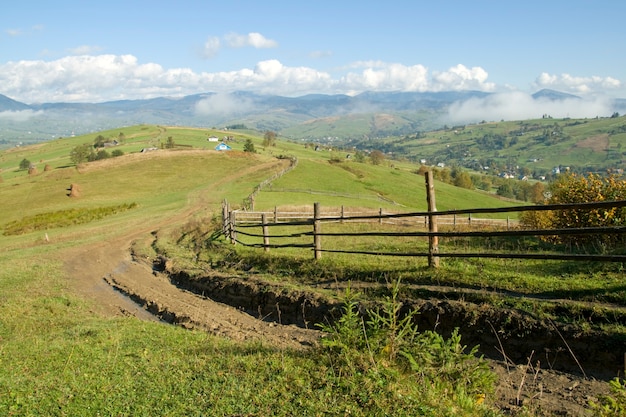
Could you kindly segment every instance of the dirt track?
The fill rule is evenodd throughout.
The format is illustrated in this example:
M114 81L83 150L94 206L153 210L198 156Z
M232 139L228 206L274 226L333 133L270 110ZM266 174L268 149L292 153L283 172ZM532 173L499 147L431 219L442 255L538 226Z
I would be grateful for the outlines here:
M132 259L131 250L132 242L153 239L152 233L165 225L184 222L193 211L192 207L159 224L145 225L139 230L131 230L109 241L71 249L65 252L64 262L70 288L78 294L91 302L96 313L107 316L126 315L145 320L158 320L162 318L187 328L197 328L234 340L258 340L277 347L302 349L315 344L320 336L318 332L291 325L287 326L259 320L233 307L184 290L172 284L167 276L154 272L151 263ZM534 410L542 410L537 414L576 416L585 415L588 402L609 391L607 383L544 369L533 360L528 365L508 366L495 360L491 362L500 379L493 397L486 400L514 415L522 404ZM142 300L140 305L131 299Z

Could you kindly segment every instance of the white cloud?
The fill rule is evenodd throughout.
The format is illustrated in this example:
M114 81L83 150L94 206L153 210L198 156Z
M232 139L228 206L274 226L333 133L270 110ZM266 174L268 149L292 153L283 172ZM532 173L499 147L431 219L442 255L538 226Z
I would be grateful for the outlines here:
M27 121L36 116L43 115L44 111L35 111L28 109L27 110L15 111L4 111L0 112L0 120L6 120L18 122L22 122Z
M227 47L234 48L253 47L258 49L269 48L273 48L278 46L278 42L266 38L261 34L257 32L252 32L245 35L231 33L224 35L222 39L218 37L212 36L208 37L203 47L201 54L202 58L212 58L217 55L224 43Z
M224 36L224 39L228 45L233 48L240 48L250 46L256 48L273 48L278 46L277 42L273 40L265 38L263 35L257 32L251 32L246 35L242 35L235 33L230 33Z
M551 100L543 98L535 99L531 95L520 92L510 92L494 94L483 98L474 98L461 102L454 103L449 109L448 120L452 122L466 123L483 121L514 120L522 120L534 118L540 118L545 114L558 118L570 117L575 118L590 118L598 116L611 116L611 110L610 104L607 100L599 99L581 99L573 98L561 100Z
M338 87L346 91L360 91L375 90L398 91L424 91L428 89L429 83L427 75L428 71L427 68L421 65L407 66L399 64L387 64L380 62L360 62L353 64L352 68L362 67L366 67L361 73L350 72L340 79Z
M620 81L611 77L592 76L588 77L577 77L566 73L559 75L550 74L543 72L535 81L534 86L539 89L544 88L577 94L588 94L599 93L619 89L623 86Z
M202 55L205 58L211 58L217 54L221 46L220 38L216 37L209 37L205 43L203 48Z
M218 116L233 116L238 114L242 114L249 110L253 107L253 102L250 100L226 93L218 93L199 101L196 105L195 111L197 115Z
M469 68L460 64L446 70L432 73L423 65L407 65L377 61L360 61L343 68L327 72L304 66L288 66L275 59L260 61L254 67L222 72L197 72L187 68L165 69L157 63L140 63L135 56L103 54L68 56L55 60L12 61L0 65L0 93L27 103L56 102L97 102L124 99L149 98L159 96L179 96L204 92L225 93L241 90L265 94L292 96L314 93L339 94L356 94L366 91L452 91L465 90L494 91L495 85L488 81L488 73L480 67ZM472 103L478 108L490 111L487 115L476 116L479 120L504 118L507 111L520 114L523 108L532 118L548 112L557 118L557 112L549 107L551 103L528 103L528 97L512 95L519 108L508 108L507 103L497 103L498 95L489 102ZM578 85L580 79L542 74L538 80L545 86L569 80ZM587 84L594 82L596 86L606 85L609 89L620 85L619 81L607 77L600 80L593 78L585 79ZM590 116L603 115L601 102L597 101L587 110ZM455 110L464 116L472 112L468 104L456 104ZM573 102L570 107L569 116L574 117L580 104ZM211 47L218 50L220 43L218 39ZM498 111L502 116L490 116Z
M495 90L495 84L486 82L489 74L481 67L476 67L468 68L461 64L458 64L447 71L434 73L432 91L468 90L491 91Z

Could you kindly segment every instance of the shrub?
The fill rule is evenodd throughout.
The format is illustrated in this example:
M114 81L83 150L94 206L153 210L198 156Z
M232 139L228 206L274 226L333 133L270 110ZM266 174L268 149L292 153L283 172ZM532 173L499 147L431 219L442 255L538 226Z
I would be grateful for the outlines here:
M247 139L244 145L244 152L255 153L256 153L256 150L254 144L251 139Z
M571 173L559 176L551 185L551 196L545 201L549 204L583 203L620 200L626 199L626 182L615 175L604 177L594 174L589 174L585 177ZM626 224L626 212L623 208L613 207L615 208L591 209L574 209L524 213L521 217L522 224L536 228L576 228L621 226ZM624 236L613 234L597 234L593 235L571 235L558 238L549 238L555 242L584 247L611 248L624 241Z
M27 159L24 158L20 163L19 165L19 169L22 170L27 170L30 168L31 162Z

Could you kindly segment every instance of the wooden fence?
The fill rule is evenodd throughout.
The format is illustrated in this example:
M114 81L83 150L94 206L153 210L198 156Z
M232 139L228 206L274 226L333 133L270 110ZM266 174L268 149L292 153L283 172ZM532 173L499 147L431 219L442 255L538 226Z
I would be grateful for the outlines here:
M427 257L430 266L438 267L440 258L447 257L467 258L472 257L495 258L573 260L616 262L626 262L626 255L608 254L492 252L466 252L440 253L439 248L439 237L454 238L466 237L482 238L542 236L591 235L620 235L626 233L626 226L572 228L560 229L523 229L518 222L508 219L481 219L474 216L484 214L507 213L531 211L609 209L626 207L626 200L573 204L533 205L493 208L480 208L457 210L437 211L435 201L432 173L428 172L426 176L428 210L424 212L398 213L386 213L381 209L369 212L351 212L343 208L322 208L318 202L314 204L312 210L295 212L280 212L276 209L266 212L231 211L227 203L223 205L223 232L233 244L237 243L264 249L294 247L312 249L315 259L320 259L323 252L346 253L385 256ZM394 252L322 249L322 239L341 237L423 237L428 239L428 250L424 252ZM374 222L383 225L390 224L402 226L409 231L330 232L322 233L322 223L338 223L361 222ZM287 226L310 227L310 231L298 231L291 234L271 235L269 229L277 226ZM285 238L304 237L310 237L309 243L299 244L283 244L269 243ZM262 239L262 243L245 243L238 238L239 234L254 238ZM262 233L247 232L261 227ZM445 231L439 231L438 226L445 226Z

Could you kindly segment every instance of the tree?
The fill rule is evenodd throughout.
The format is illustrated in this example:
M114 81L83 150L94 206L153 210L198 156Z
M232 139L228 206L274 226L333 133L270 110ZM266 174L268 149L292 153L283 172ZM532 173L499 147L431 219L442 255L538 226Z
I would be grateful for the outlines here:
M95 159L97 160L106 159L110 158L111 156L105 149L101 149L101 150L97 152Z
M98 135L94 140L94 145L93 143L94 148L99 148L104 147L104 143L107 141L105 137L101 135Z
M73 148L70 153L70 158L72 162L78 165L79 164L87 161L93 152L92 146L87 143L80 145Z
M275 147L277 134L275 132L271 131L266 131L264 135L263 144L264 147L273 146Z
M539 182L537 182L532 186L530 196L530 201L536 204L541 203L545 200L544 191L545 193L545 188L543 184Z
M473 189L474 185L470 175L466 172L463 171L458 173L454 179L454 185L458 187L469 189Z
M370 161L371 161L373 165L378 165L382 164L385 159L385 157L383 153L379 150L375 150L370 153Z
M496 194L503 197L508 198L515 198L514 190L512 185L510 181L506 181L501 185L497 188Z
M26 170L30 168L31 163L28 159L24 158L20 163L19 165L19 169L22 170Z
M175 143L172 136L169 136L165 145L165 148L168 149L172 149L175 147Z
M255 153L256 153L256 150L254 144L251 139L247 139L244 145L244 152Z
M362 151L361 150L357 150L355 154L354 159L356 162L363 163L365 162L365 153Z

